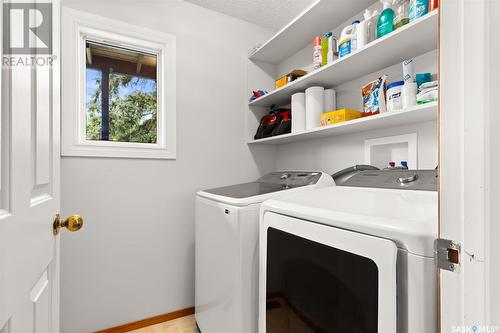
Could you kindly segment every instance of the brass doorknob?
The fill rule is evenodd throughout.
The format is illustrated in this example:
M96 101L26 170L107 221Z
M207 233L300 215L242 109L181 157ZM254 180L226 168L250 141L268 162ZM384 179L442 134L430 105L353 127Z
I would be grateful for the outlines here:
M73 232L77 231L81 229L83 225L83 219L81 216L77 215L72 215L65 219L66 220L61 220L59 214L56 214L54 218L53 225L53 233L54 235L58 235L60 231L61 228L64 227Z

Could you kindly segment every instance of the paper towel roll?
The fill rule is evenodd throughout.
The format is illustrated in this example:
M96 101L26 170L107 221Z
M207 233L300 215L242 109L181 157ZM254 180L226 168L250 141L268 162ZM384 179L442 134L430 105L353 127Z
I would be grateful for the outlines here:
M305 92L306 114L306 128L307 130L315 128L320 126L320 115L324 110L324 88L316 86L308 88Z
M297 93L292 95L291 99L292 125L292 132L297 132L304 131L306 127L306 112L305 97L305 93Z
M411 82L407 81L403 85L401 93L402 103L403 108L408 108L416 105L417 103L416 94L417 96L417 85L415 82Z
M333 89L325 89L324 92L324 112L328 112L334 110L336 110L336 91Z

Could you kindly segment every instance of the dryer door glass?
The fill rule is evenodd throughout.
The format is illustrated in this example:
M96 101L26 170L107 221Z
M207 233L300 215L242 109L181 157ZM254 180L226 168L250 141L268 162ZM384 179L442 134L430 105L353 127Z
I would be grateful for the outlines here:
M372 333L377 332L378 320L378 310L379 274L377 266L371 259L325 245L270 227L267 231L267 254L266 323L267 333L284 333L333 332Z

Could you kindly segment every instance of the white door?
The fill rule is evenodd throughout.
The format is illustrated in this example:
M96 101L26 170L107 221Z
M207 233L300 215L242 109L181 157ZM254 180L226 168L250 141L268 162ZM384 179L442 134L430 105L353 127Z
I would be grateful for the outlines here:
M37 47L36 54L29 55L17 54L11 49L2 49L2 65L7 57L16 61L2 68L0 158L0 332L59 332L59 240L53 233L53 215L59 211L60 201L59 183L60 179L59 68L59 2L53 2L52 7L31 3L15 3L2 5L3 17L9 16L10 24L3 24L2 44L10 33L10 47L26 47L27 39L23 37L29 36L28 45ZM46 38L35 35L47 33L33 28L41 25L42 20L49 23L52 12L52 32L48 31L48 38L52 39L53 51L49 54L44 54L42 49L51 47ZM39 66L31 66L25 62L35 59Z
M499 191L498 172L500 123L498 113L498 60L499 52L498 39L500 8L500 1L454 0L442 0L440 4L440 238L452 240L461 246L459 254L460 265L456 271L439 270L441 332L500 332L500 291L498 241Z

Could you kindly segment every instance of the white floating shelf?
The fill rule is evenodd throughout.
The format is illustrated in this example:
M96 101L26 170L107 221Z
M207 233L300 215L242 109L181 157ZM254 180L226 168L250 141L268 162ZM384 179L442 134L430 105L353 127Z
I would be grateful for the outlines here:
M319 0L314 3L301 14L278 32L266 42L257 50L249 56L249 59L254 60L262 61L274 64L279 63L305 47L308 43L312 45L313 37L321 35L333 28L340 25L374 3L374 0Z
M250 106L269 106L273 104L279 106L289 104L291 99L291 95L297 92L303 92L306 88L316 85L330 87L355 79L413 57L437 49L438 23L437 9L395 31L370 43L364 48L335 61L330 64L308 74L287 85L249 103ZM351 6L354 1L345 1Z
M400 126L410 124L436 120L438 113L437 111L438 107L438 102L433 102L398 111L394 111L335 124L301 132L287 134L256 140L249 141L248 144L255 144L278 145L296 142L323 138L332 136L348 134L361 132L383 128Z

